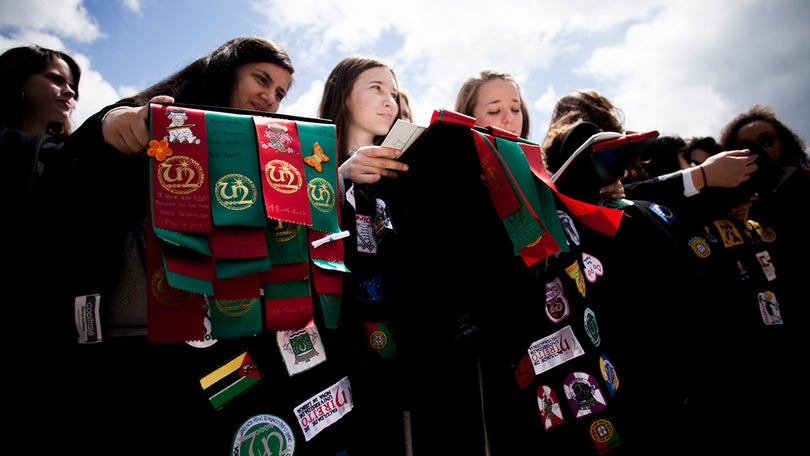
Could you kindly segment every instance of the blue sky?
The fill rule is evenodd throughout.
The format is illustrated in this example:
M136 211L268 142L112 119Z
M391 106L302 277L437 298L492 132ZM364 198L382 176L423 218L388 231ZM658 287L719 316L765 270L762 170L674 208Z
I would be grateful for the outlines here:
M324 79L337 61L350 54L378 56L394 66L401 87L410 91L416 123L427 125L434 109L452 109L458 89L467 76L489 66L509 71L517 77L531 111L531 141L542 142L554 102L569 90L594 87L624 109L627 129L639 131L655 130L687 136L718 135L724 124L754 103L771 104L784 121L810 142L810 2L803 0L632 0L620 1L586 0L548 1L412 0L401 2L358 0L325 1L309 0L24 0L0 0L0 50L32 42L70 52L82 65L81 97L73 119L78 123L105 106L156 82L236 36L257 35L275 40L288 51L296 68L295 81L279 112L315 117Z

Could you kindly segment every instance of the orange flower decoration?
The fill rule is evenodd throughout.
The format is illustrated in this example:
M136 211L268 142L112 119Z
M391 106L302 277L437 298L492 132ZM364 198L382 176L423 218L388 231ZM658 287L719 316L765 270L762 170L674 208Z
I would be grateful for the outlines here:
M150 157L155 157L158 161L162 161L173 153L172 149L170 148L167 140L161 140L159 141L154 139L149 141L149 148L147 152Z

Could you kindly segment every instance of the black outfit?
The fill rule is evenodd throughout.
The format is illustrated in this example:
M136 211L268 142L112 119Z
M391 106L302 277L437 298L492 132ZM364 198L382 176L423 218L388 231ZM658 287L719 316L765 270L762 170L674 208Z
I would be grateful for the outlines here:
M326 362L290 377L283 361L275 332L252 337L220 340L208 348L197 348L185 343L149 343L145 335L116 337L106 333L99 344L78 344L73 319L73 296L101 293L102 330L106 332L104 304L128 263L139 274L146 274L142 257L128 257L124 245L132 235L143 248L142 230L147 210L149 158L125 156L102 141L101 120L107 108L89 119L65 141L62 151L70 159L65 166L46 169L54 172L42 193L42 199L54 198L61 206L57 216L39 214L51 222L40 232L44 239L58 243L60 248L41 252L39 269L60 279L59 300L46 300L52 311L27 317L38 325L47 317L58 330L42 335L48 339L48 357L37 364L49 373L40 385L25 388L26 404L14 421L32 423L51 418L62 429L60 446L90 455L125 454L228 454L234 451L234 439L241 426L254 415L271 414L286 422L295 440L295 455L363 454L352 448L356 441L353 410L306 442L293 408L350 374L342 366L347 363L334 330L326 329L317 298L313 299L315 318L326 353ZM262 380L215 411L199 380L246 350L262 375ZM136 300L138 290L128 297Z
M698 394L691 399L706 448L727 451L766 451L773 454L788 454L804 441L801 425L795 418L795 411L806 409L810 402L805 395L792 393L795 373L801 366L801 355L809 348L803 330L807 319L806 260L803 236L796 237L796 228L782 223L792 212L779 212L772 225L765 219L750 219L743 221L725 216L727 205L716 205L687 213L674 213L672 224L693 261L708 276L708 286L701 291L711 299L711 305L695 309L704 326L699 357L705 377ZM764 201L756 200L755 205L771 200L773 195L760 193ZM785 206L766 205L769 209L786 210ZM795 179L805 179L801 172Z
M610 426L601 422L591 429L593 419L609 419L622 441L608 454L649 454L690 448L694 443L687 404L696 373L686 362L674 368L691 348L689 308L690 291L682 284L700 279L666 224L641 201L624 208L623 222L615 238L586 228L569 215L579 234L577 242L569 242L570 251L553 256L529 268L517 254L480 177L482 173L469 128L454 125L436 124L416 141L402 159L408 163L410 170L377 186L389 207L398 242L390 263L397 265L402 283L398 346L412 420L412 443L415 454L599 454L590 432L602 433ZM529 356L532 345L557 334L565 335L564 346L571 343L573 334L585 353L535 375ZM537 398L544 384L550 386L557 396L564 423L546 429ZM580 277L584 297L567 269L574 264L583 273L586 259L599 259L605 272L592 284ZM569 314L557 322L546 315L550 291L559 279L559 297L567 298ZM611 361L621 385L611 395L599 366L605 355ZM577 371L591 375L604 394L597 400L578 374L567 384L566 378ZM579 397L578 407L594 410L579 418L566 399L566 384ZM594 401L608 404L602 409ZM557 200L558 210L566 210Z

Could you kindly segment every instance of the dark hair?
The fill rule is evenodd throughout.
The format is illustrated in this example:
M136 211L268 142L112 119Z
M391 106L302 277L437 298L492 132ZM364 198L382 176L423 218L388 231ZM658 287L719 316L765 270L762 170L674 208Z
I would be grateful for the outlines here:
M657 138L646 148L642 152L640 157L642 166L650 177L654 177L659 176L680 170L681 166L677 155L687 151L687 142L679 135L672 134L670 135L661 135Z
M120 101L145 105L153 96L166 95L174 97L176 102L181 103L225 107L229 105L229 99L236 80L236 69L241 65L258 62L265 62L277 65L294 74L294 67L287 53L273 41L256 37L239 37L227 41L207 56L198 59L179 71L134 96Z
M756 121L763 121L772 125L776 131L782 146L781 152L780 163L783 167L795 167L810 168L810 160L807 155L805 142L800 136L779 119L772 107L760 104L755 104L747 111L739 114L724 127L721 133L719 142L725 150L732 150L739 149L742 145L737 143L736 137L740 129L747 124Z
M355 81L366 70L378 67L384 67L390 71L396 84L396 75L392 68L384 62L371 57L351 56L343 59L336 64L325 81L323 93L319 107L318 114L320 118L332 120L336 126L338 150L338 164L342 164L349 158L348 141L348 129L350 114L346 106L346 102L350 95ZM383 136L378 136L374 138L374 145L379 145L384 138ZM400 96L397 92L397 104L400 104ZM398 108L395 120L401 115Z
M509 73L493 69L485 69L467 79L462 85L458 92L454 109L458 112L472 117L477 102L476 97L479 88L486 82L496 79L501 79L507 82L513 83L518 89L520 100L520 107L522 115L522 121L520 137L524 138L528 138L530 131L530 121L529 110L522 95L519 85L514 77Z
M580 122L590 122L598 126L601 131L624 133L624 112L604 96L594 89L576 89L562 96L556 103L551 116L550 125L542 144L542 149L547 168L549 166L548 158L557 156L555 151L559 149L568 131ZM563 163L553 163L558 168Z
M715 155L724 151L723 146L716 141L714 137L710 136L704 136L700 137L692 137L686 140L687 148L686 155L685 157L687 162L694 162L691 158L691 152L696 149L702 150L706 152L710 155Z
M0 129L16 129L20 127L20 123L27 108L25 100L22 94L22 86L29 77L43 72L48 64L58 59L63 60L69 67L73 77L71 88L75 91L74 101L79 99L79 85L81 74L81 69L73 58L67 53L46 48L36 45L11 48L0 55ZM55 122L48 126L46 132L59 141L72 132L70 122L61 123Z

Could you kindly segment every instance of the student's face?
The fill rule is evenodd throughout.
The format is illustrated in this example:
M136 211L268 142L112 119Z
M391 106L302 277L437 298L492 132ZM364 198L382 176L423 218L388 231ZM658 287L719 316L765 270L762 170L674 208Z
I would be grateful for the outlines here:
M477 92L477 98L473 112L477 125L482 127L493 126L521 135L522 131L523 116L520 105L520 96L518 88L514 83L498 78L482 83Z
M776 162L780 162L781 156L781 143L775 127L769 122L760 120L756 120L743 125L738 131L736 135L736 143L752 142L756 143L768 152L769 156Z
M399 107L396 100L398 90L392 73L386 67L375 67L366 70L356 79L346 102L347 108L350 114L349 130L352 137L358 137L362 135L379 136L386 135L391 127L394 120L399 115Z
M236 70L236 81L230 97L230 107L237 109L261 111L274 113L278 111L281 101L286 95L292 81L292 74L280 66L275 64L264 62L257 62L241 65Z
M42 131L36 131L43 134L45 126L51 122L58 122L63 123L68 121L74 107L74 98L76 94L74 87L72 72L66 62L61 59L55 59L47 64L43 72L31 75L23 84L22 89L27 107L23 121L23 125L37 126L37 130L41 125Z

